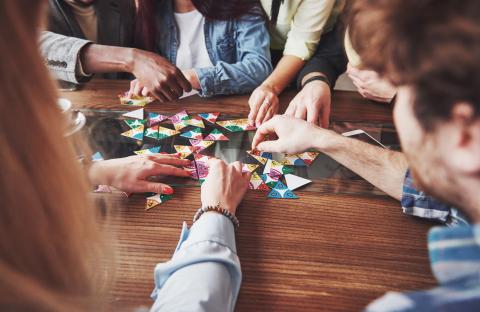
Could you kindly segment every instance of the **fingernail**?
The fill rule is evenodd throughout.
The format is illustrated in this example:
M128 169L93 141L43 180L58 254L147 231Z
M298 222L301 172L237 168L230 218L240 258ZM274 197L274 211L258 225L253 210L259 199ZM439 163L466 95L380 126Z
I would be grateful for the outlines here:
M163 194L170 195L174 193L173 187L172 189L170 186L165 186L163 189Z

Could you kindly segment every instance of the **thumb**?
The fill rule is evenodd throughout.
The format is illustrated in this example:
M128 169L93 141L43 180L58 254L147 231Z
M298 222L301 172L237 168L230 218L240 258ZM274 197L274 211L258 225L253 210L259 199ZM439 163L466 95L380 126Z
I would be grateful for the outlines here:
M273 141L265 141L258 143L256 149L263 152L281 152L281 147L278 139Z

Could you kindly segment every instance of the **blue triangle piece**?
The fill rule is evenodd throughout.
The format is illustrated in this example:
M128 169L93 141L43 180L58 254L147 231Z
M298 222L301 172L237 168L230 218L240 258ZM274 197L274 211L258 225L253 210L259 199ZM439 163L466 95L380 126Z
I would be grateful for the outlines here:
M282 198L281 194L279 192L274 189L272 189L268 195L268 198Z
M307 166L306 163L301 159L299 158L294 161L294 166Z
M288 190L284 193L284 197L282 198L289 199L296 199L300 198L291 191L292 190Z
M299 198L298 196L294 194L291 190L286 187L282 182L278 181L274 188L272 190L268 195L269 198L274 198L291 199L295 199Z
M283 182L278 181L274 188L274 189L279 190L287 190L288 188L287 186L282 183Z

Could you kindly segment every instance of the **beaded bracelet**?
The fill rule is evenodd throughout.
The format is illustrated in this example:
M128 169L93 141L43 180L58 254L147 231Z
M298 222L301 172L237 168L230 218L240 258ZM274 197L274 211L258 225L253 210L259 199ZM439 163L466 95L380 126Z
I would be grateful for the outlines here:
M220 207L220 203L216 203L218 204L214 206L207 206L199 208L195 214L193 219L193 223L194 223L205 213L209 211L214 211L219 213L225 216L230 219L230 220L233 224L235 229L239 229L239 222L236 216L226 209Z

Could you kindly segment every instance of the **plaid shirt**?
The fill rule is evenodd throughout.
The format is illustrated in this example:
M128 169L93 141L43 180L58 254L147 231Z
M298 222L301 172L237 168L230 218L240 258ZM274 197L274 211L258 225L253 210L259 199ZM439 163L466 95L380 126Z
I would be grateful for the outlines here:
M403 191L402 206L404 213L441 222L450 227L435 227L430 230L428 237L429 254L432 271L439 284L435 289L405 293L391 292L373 302L366 308L366 312L392 311L420 311L424 312L435 311L480 311L480 224L469 226L465 217L456 209L443 204L415 189L413 185L411 175L407 171Z
M409 170L407 170L403 187L403 193L401 201L402 210L406 214L422 218L424 218L436 221L446 224L448 226L465 225L469 224L468 220L459 210L455 208L440 202L433 198L426 195L424 192L417 190L414 184L413 179Z

